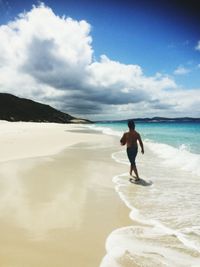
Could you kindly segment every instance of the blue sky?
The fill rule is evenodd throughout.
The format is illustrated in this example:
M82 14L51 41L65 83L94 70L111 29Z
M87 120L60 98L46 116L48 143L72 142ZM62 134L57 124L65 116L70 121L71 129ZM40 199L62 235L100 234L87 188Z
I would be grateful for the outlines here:
M197 1L167 1L163 0L119 1L61 1L49 0L44 2L45 6L51 9L54 14L60 18L64 15L72 18L73 22L84 20L89 26L89 32L85 34L91 37L93 41L89 44L92 58L86 67L92 70L93 79L90 76L90 82L85 83L85 78L73 85L75 89L85 93L83 97L84 105L74 103L76 96L72 94L72 100L68 105L60 102L58 96L50 98L44 94L29 92L30 96L36 100L47 102L65 111L95 119L109 118L114 119L130 116L144 117L148 114L152 116L160 114L167 116L200 116L197 100L200 90L200 45L198 46L200 38L199 18L200 6ZM106 56L112 69L114 73L118 74L117 67L121 68L120 74L124 66L138 66L141 70L140 76L141 80L138 80L137 85L129 80L114 78L107 85L106 92L104 81L98 82L106 75L99 74L99 70L102 66L101 55ZM31 12L33 4L39 6L38 1L9 1L0 0L0 25L7 25L9 21L13 21L22 12ZM40 79L29 72L27 67L26 73L38 82L40 86L44 84L52 87L47 78ZM157 89L148 91L148 80L151 84L152 79L157 79L158 83L154 85ZM87 98L85 94L91 94L84 87L91 88L93 93L96 89L96 97ZM19 91L18 95L29 97L28 91ZM65 83L65 94L70 96L69 89L70 85ZM53 84L53 89L64 92L58 85ZM174 98L183 98L182 102L175 103ZM121 102L116 95L122 91ZM167 80L167 85L161 85L161 81ZM108 107L109 112L102 114L103 110ZM1 90L5 92L6 82L4 88L2 83ZM93 108L95 103L98 107L95 112ZM115 61L122 65L116 66ZM150 112L143 112L148 108ZM127 101L133 97L133 101ZM44 20L43 24L49 22ZM135 76L139 75L133 71ZM20 27L19 31L24 31ZM10 87L8 92L12 92ZM106 101L101 100L107 98ZM98 89L97 80L99 85Z

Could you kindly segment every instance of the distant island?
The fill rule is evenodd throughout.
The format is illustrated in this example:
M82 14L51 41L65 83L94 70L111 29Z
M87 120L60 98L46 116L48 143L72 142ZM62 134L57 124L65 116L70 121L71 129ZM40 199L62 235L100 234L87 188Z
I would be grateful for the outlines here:
M29 99L22 98L6 93L0 93L0 120L4 120L16 122L16 121L35 122L44 122L67 123L91 123L91 121L85 119L79 118L74 117L66 113L60 111L48 105L47 105L33 101Z
M151 118L131 118L136 122L167 122L200 122L200 118L184 117L171 118L163 117L153 117ZM98 124L98 122L100 123L104 122L109 123L115 123L126 122L132 119L127 119L125 120L117 120L97 121Z

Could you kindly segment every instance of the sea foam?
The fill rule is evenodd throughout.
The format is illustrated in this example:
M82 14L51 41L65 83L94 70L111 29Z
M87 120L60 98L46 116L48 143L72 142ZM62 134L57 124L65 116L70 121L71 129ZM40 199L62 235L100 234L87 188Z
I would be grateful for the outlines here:
M187 150L186 146L183 144L178 148L173 147L169 145L146 141L145 144L152 152L159 156L162 160L162 164L163 164L167 167L181 168L183 170L193 174L200 175L200 155L198 154L191 153L191 152Z
M144 142L144 146L150 149L152 153L157 155L162 161L162 164L166 166L167 167L171 167L178 168L193 174L200 176L200 154L196 154L189 151L189 147L187 145L183 144L180 145L179 148L166 144L152 141L153 140L145 139ZM102 133L115 136L120 137L122 136L123 132L118 130L114 130L110 127L106 127L93 125L88 127L91 129L102 131Z
M175 206L181 204L177 201L184 199L188 203L187 198L191 203L190 215L194 223L194 217L196 210L196 203L192 210L192 206L198 199L197 195L194 191L194 186L199 186L197 177L200 175L200 155L189 152L189 147L184 144L177 148L167 144L160 143L145 139L144 142L146 158L137 161L139 167L143 172L143 176L146 172L148 179L151 173L155 175L153 185L147 188L139 189L139 186L130 184L128 173L119 174L113 178L116 190L122 200L130 210L130 217L133 222L133 226L123 227L112 232L108 237L106 243L106 249L107 253L101 263L100 267L119 267L136 266L153 267L160 266L193 267L200 266L200 242L199 227L187 224L187 218L182 221L182 215L179 211L179 207ZM129 165L125 151L120 149L112 154L112 158L117 162L124 164ZM157 213L149 215L149 211L138 208L135 205L138 199L145 202L153 201L154 209L151 211ZM91 126L92 129L99 130L106 134L121 137L124 132L105 127ZM184 226L179 228L169 224L170 221L166 224L156 219L160 217L165 220L169 217L173 218L175 212L176 213L177 223ZM187 194L185 194L184 185L188 178L186 173L192 176L192 184L188 187ZM165 209L163 215L159 214L159 209L162 204ZM172 211L170 205L174 205ZM172 174L175 174L171 181ZM194 198L190 198L193 194ZM188 224L190 218L188 216ZM194 182L195 178L197 182Z

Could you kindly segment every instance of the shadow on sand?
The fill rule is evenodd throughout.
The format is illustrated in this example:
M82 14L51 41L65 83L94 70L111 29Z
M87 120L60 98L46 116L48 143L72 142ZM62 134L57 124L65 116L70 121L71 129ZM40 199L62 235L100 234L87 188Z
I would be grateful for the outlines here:
M138 180L133 179L135 178L130 178L129 181L134 184L144 186L150 186L154 183L151 181L147 181L141 178Z

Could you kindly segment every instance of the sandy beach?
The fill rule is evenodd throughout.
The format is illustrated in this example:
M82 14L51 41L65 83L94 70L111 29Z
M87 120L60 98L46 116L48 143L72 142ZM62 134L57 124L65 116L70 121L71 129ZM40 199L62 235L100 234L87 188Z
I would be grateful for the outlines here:
M80 125L67 125L51 123L13 123L1 121L0 142L1 147L0 158L0 254L0 267L41 267L62 267L66 266L77 267L92 267L99 266L106 252L105 247L106 238L114 229L132 224L128 217L129 211L115 191L112 179L118 173L121 166L121 172L125 171L123 166L118 164L111 158L111 153L118 150L118 139L110 136L84 128Z
M174 167L174 163L182 161L186 155L193 159L197 156L183 152L165 145L145 141L145 154L138 153L137 164L141 180L139 184L130 184L128 171L129 167L125 147L120 147L119 140L121 133L98 125L91 126L67 124L10 122L0 121L0 143L1 147L0 162L0 267L131 267L175 266L179 267L200 266L200 256L198 228L199 223L197 213L199 202L199 178L194 172L188 181L187 170ZM158 155L162 150L166 151L162 156L173 156L173 161L166 160ZM181 191L181 201L176 199Z

